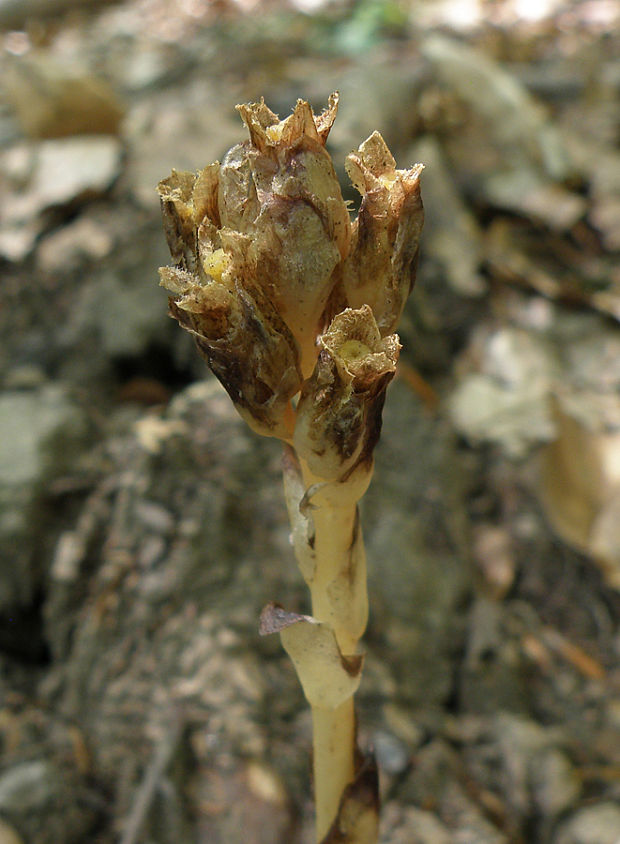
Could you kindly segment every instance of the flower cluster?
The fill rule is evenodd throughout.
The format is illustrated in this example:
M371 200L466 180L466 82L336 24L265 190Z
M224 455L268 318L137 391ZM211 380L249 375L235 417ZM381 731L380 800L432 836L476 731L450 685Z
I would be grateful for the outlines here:
M281 121L263 102L237 107L249 133L249 140L232 148L220 163L215 162L196 174L174 171L159 187L167 239L175 266L160 269L161 283L171 292L170 313L195 336L199 349L247 422L257 431L290 442L318 479L343 480L360 464L369 461L379 433L385 388L394 373L400 345L393 333L413 284L423 214L419 185L422 165L400 171L381 136L376 132L346 159L346 171L362 197L358 217L352 222L325 144L337 112L338 96L333 93L325 110L316 117L308 103L300 100L289 117Z

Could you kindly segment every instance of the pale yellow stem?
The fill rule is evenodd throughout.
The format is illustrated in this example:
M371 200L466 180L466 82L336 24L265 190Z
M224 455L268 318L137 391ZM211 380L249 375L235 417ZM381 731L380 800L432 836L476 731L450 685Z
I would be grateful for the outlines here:
M356 664L359 672L360 660L346 660L358 654L358 642L366 627L368 611L365 554L356 504L367 487L372 473L371 464L346 482L327 481L313 475L306 464L290 450L285 452L285 492L292 529L292 538L300 568L311 592L313 618L334 632L345 671ZM313 761L316 815L316 840L320 844L336 819L341 799L346 788L356 777L356 723L352 693L349 697L333 709L313 705L310 693L313 721ZM324 681L331 683L334 675L327 672ZM329 694L319 694L318 699L329 699Z
M355 721L353 696L335 709L331 710L312 708L313 731L313 766L316 816L316 840L318 844L323 840L336 817L344 788L354 779L355 729Z
M313 764L316 818L316 839L319 844L327 833L337 814L341 797L345 787L354 779L354 762L356 741L354 705L352 696L334 710L312 708L313 728ZM311 585L312 613L317 620L329 623L334 630L341 652L348 656L356 651L357 639L341 624L330 597L328 588L343 564L343 559L350 546L355 517L355 504L347 509L322 507L313 512L315 530L316 572Z
M310 587L312 600L312 614L317 620L328 623L334 631L341 651L346 656L354 654L357 648L357 643L365 627L367 611L367 598L365 592L365 560L363 571L357 573L355 585L349 578L351 566L351 553L356 527L356 501L347 506L334 508L321 504L313 513L315 532L316 570ZM352 614L358 617L356 621L352 621ZM364 582L359 583L360 576Z
M312 600L312 615L319 621L329 624L334 631L341 652L345 657L355 654L367 621L368 603L366 585L366 570L363 543L357 519L357 497L343 495L341 504L335 505L319 493L310 499L314 536L315 570L309 584ZM313 765L316 811L316 840L320 844L336 817L344 790L353 780L355 775L356 725L353 696L333 710L312 708L313 726ZM305 489L320 482L304 467Z

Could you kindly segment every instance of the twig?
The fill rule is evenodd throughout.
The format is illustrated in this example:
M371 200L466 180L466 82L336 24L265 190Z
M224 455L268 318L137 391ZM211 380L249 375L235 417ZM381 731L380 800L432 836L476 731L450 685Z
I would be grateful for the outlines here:
M120 844L136 844L141 831L162 779L178 746L184 721L182 717L177 713L173 717L169 730L162 737L155 749L152 759L145 772L142 782L137 791L127 820Z

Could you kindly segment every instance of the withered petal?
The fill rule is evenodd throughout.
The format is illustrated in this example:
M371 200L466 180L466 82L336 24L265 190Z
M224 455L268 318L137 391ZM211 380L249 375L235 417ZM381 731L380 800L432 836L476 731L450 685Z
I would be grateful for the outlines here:
M381 333L384 337L393 332L397 325L415 280L419 241L424 218L419 181L423 165L417 164L408 171L395 169L393 159L379 133L374 133L358 150L347 157L347 170L355 187L363 195L357 219L353 222L351 249L342 269L342 286L346 300L351 307L358 308L365 302L371 305Z
M221 226L218 202L219 176L220 166L219 162L214 162L198 172L192 190L192 198L195 220L198 225L206 218L214 225L219 228Z
M336 118L339 104L339 92L333 92L328 99L328 106L322 111L320 115L314 117L318 134L323 146L326 143L329 133Z
M165 235L174 263L189 269L194 269L196 261L196 224L192 199L192 193L196 175L188 172L173 170L170 176L158 184Z
M328 330L320 339L321 350L313 374L303 385L297 408L297 419L294 436L294 445L301 458L305 460L314 475L327 480L343 480L362 464L371 467L372 454L381 430L381 416L387 385L394 376L400 345L397 336L381 338L371 308L365 306L357 310L347 309L334 318Z

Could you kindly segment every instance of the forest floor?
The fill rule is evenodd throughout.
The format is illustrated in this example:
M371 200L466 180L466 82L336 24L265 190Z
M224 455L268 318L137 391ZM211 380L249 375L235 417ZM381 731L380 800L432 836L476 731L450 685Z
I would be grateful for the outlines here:
M245 136L234 104L261 99L283 118L301 96L319 112L335 89L342 105L328 145L344 187L344 156L378 128L403 169L421 160L426 220L417 284L403 319L401 364L387 399L375 478L363 506L371 601L364 677L358 697L361 744L374 749L382 777L382 844L619 844L620 824L620 20L616 4L608 2L378 2L313 4L312 11L270 2L0 0L0 268L0 844L180 844L311 844L310 719L292 669L275 638L258 639L258 615L269 599L305 613L308 603L289 544L277 446L248 431L184 334L169 317L156 269L168 262L155 185L173 169L200 170Z

